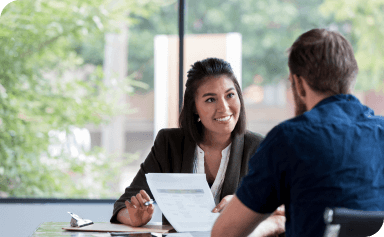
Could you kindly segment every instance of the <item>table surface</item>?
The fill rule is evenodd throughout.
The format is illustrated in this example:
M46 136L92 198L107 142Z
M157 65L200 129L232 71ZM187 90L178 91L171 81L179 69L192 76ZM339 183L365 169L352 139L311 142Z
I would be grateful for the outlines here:
M110 234L105 232L104 233L100 232L90 232L66 231L61 228L65 227L69 227L69 222L45 222L41 224L40 224L32 236L41 237L46 237L63 236L84 237L89 237L87 236L94 237L99 237L110 236Z
M41 224L40 224L38 228L35 231L32 236L41 237L46 237L63 236L84 237L109 237L111 236L109 232L101 232L79 231L68 231L61 229L64 227L68 227L70 223L66 222L45 222ZM152 223L155 224L161 224L161 222L156 222L158 223Z
M72 231L68 231L61 229L64 227L68 227L70 223L66 222L45 222L41 224L40 224L32 236L41 237L53 237L62 236L83 237L111 237L110 233L106 232L98 232ZM191 232L192 236L197 237L205 237L210 236L210 232ZM285 233L281 235L279 235L279 237L283 236L285 237ZM157 223L155 224L159 224L161 223Z
M69 223L65 222L45 222L41 224L40 224L32 236L41 237L52 237L63 236L84 237L111 237L110 233L106 232L96 232L72 231L68 231L61 229L64 227L68 227ZM210 237L210 232L193 232L190 234L194 237ZM161 222L154 222L156 223L151 223L154 224L161 224Z

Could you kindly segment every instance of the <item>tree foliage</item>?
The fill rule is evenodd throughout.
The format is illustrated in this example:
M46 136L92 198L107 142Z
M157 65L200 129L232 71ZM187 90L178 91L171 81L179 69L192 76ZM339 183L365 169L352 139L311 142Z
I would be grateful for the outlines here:
M245 0L239 1L229 0L225 1L215 0L208 1L202 0L186 1L186 34L198 34L221 33L238 32L242 34L242 61L243 89L254 82L254 78L259 75L264 79L264 83L275 83L286 77L288 73L286 49L293 43L295 38L306 30L317 27L327 27L332 23L332 19L321 14L317 9L323 2L322 0L308 1L301 0L293 1L271 0ZM158 14L154 14L146 19L132 15L139 22L130 29L129 56L129 68L133 71L140 71L136 78L144 81L153 87L153 39L156 34L178 34L177 24L178 16L178 1L174 1L161 7Z
M342 27L336 28L337 30L342 31L351 39L354 47L356 59L359 67L359 73L356 88L362 90L376 89L383 88L384 68L384 11L384 0L356 0L352 1L344 0L325 0L320 9L323 14L327 16L332 16Z
M73 126L80 127L90 123L96 124L105 123L116 112L113 98L108 98L108 89L103 82L103 74L101 64L85 79L65 76L67 72L84 66L84 58L73 47L74 42L80 42L92 38L92 35L102 36L107 32L118 32L114 23L119 22L134 24L131 18L127 17L127 11L147 18L156 8L156 1L133 1L83 0L79 1L67 0L18 0L7 5L3 11L0 20L0 169L0 196L57 197L69 196L74 197L111 197L110 187L122 164L113 161L113 157L105 156L101 150L97 148L76 157L66 152L53 156L49 151L49 146L55 139L51 131L65 131L67 135L71 134ZM130 89L129 84L123 82L125 88Z
M377 87L383 79L383 49L382 45L383 39L383 0L354 1L322 0L307 1L303 0L288 1L284 0L244 0L240 1L230 0L223 1L219 0L191 0L186 2L186 34L201 34L238 32L242 34L242 61L243 89L254 82L255 76L260 75L263 79L263 83L274 83L286 78L288 74L287 59L286 51L300 34L314 28L326 28L339 31L353 44L360 70L356 89L367 90ZM139 22L130 29L129 56L129 67L131 71L139 71L135 79L144 81L153 87L153 39L156 34L178 34L177 23L178 15L178 1L170 1L168 5L162 6L158 13L146 18L139 17L132 15Z
M321 1L304 1L300 0L296 1L267 0L257 1L253 0L235 1L221 1L215 0L210 2L207 6L203 6L203 0L199 0L192 3L190 0L189 9L188 27L189 32L200 33L212 33L239 32L242 34L243 46L242 56L243 64L243 87L246 87L254 82L255 75L259 75L263 78L264 82L271 83L279 81L287 76L288 72L286 51L293 41L303 30L327 24L327 19L322 18L315 10ZM201 7L193 7L197 2Z

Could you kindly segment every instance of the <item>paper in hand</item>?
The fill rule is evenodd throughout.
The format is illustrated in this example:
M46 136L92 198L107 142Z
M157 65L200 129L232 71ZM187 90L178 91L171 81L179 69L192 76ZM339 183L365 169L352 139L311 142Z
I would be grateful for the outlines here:
M175 229L178 232L203 231L210 231L219 214L211 212L215 205L213 197L207 182L205 174L175 174L151 173L146 175L147 182L152 193L159 207L167 219Z

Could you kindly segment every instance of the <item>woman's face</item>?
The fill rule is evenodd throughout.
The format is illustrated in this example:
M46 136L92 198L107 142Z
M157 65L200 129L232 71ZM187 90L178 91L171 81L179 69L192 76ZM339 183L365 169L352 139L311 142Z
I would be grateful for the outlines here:
M195 101L197 113L198 114L205 129L205 133L212 133L212 135L228 135L233 131L237 123L240 114L241 104L234 84L231 79L224 75L216 77L207 77L198 88L195 97Z

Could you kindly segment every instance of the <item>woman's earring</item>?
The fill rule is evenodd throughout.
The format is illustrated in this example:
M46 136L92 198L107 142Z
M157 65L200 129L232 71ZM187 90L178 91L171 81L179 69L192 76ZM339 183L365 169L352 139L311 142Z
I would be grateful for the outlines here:
M198 122L202 121L200 119L200 117L198 117L197 122Z

